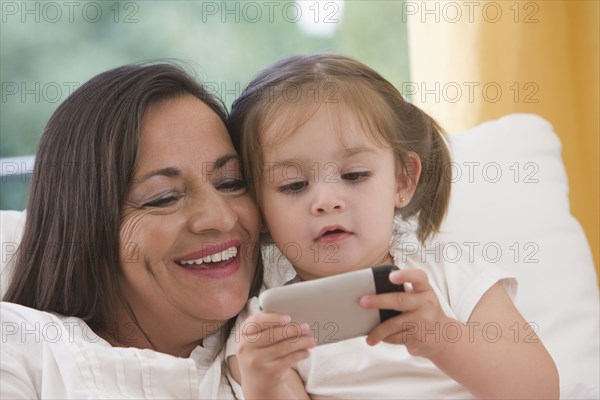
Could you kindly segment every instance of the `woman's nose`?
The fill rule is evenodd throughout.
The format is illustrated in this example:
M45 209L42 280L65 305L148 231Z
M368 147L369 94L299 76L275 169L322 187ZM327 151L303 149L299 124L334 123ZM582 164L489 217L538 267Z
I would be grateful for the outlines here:
M319 215L336 212L341 212L345 210L345 204L335 186L337 186L330 183L324 182L317 185L316 194L311 209L313 215Z
M222 194L214 188L210 188L197 197L193 200L195 204L190 204L191 212L188 223L191 231L195 233L199 233L204 231L211 230L222 232L228 232L232 230L237 223L239 217L230 203L231 200Z

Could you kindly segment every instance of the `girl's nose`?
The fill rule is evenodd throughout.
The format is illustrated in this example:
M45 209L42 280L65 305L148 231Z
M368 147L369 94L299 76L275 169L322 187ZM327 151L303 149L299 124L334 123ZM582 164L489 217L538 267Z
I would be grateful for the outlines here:
M337 212L341 212L345 210L345 204L340 195L336 190L335 185L328 183L322 183L318 185L316 196L311 207L312 215L319 215Z

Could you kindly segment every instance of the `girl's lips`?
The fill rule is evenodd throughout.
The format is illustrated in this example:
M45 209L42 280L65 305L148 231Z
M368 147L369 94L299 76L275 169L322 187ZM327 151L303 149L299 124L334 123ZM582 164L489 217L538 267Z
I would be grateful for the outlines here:
M339 242L351 236L352 234L353 233L345 232L341 232L337 233L333 233L329 234L319 237L316 241L319 243L334 243Z
M334 243L343 240L352 235L352 232L347 231L345 228L339 225L335 225L333 226L328 226L322 229L317 237L315 241L319 243Z

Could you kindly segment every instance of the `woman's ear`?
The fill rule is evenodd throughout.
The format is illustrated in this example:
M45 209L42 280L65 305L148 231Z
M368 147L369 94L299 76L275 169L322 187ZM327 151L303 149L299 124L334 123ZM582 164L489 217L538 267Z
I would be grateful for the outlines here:
M409 204L415 192L421 173L421 163L420 158L415 152L410 152L406 157L403 168L399 166L396 176L396 195L395 204L396 208L402 208Z

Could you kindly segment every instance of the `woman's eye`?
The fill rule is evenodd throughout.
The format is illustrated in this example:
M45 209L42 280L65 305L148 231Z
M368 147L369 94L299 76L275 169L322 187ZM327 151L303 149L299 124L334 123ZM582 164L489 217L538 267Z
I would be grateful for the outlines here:
M289 184L283 185L278 188L278 191L282 193L296 193L302 190L309 185L307 181L297 181L299 182L294 182Z
M166 195L146 203L144 205L148 207L165 207L177 201L181 196Z
M216 187L216 188L220 190L233 192L242 190L247 188L247 184L245 180L235 178L237 179L227 179L219 183Z
M371 176L371 173L367 171L364 171L360 172L354 172L346 173L341 175L342 179L350 181L361 181Z

